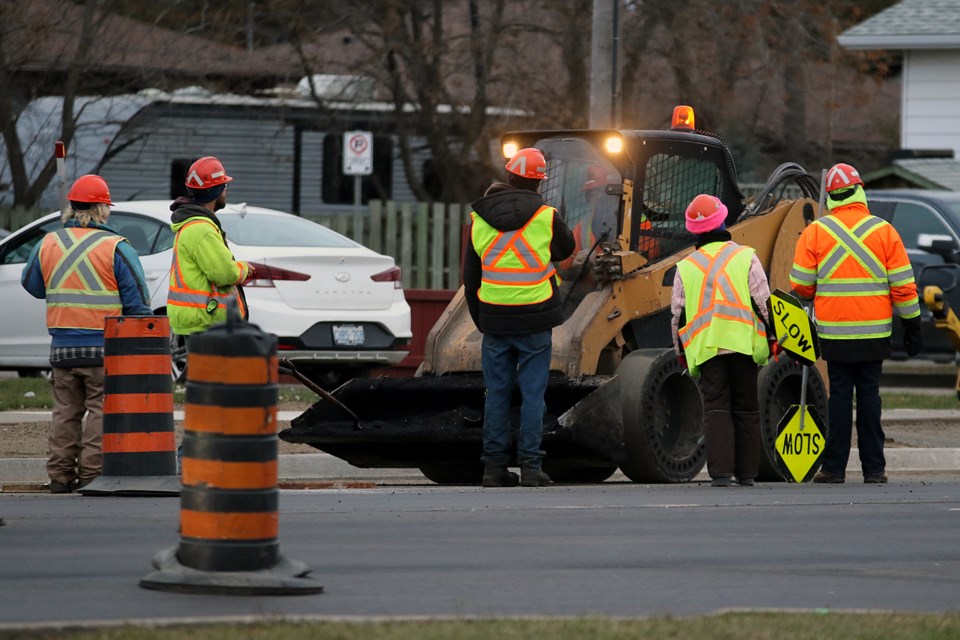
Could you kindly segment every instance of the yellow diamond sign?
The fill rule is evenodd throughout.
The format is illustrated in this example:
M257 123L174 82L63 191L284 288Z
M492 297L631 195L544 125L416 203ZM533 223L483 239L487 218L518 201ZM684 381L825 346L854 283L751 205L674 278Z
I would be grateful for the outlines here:
M818 339L815 324L810 320L806 310L795 296L778 289L772 293L769 302L775 337L781 346L794 360L806 365L814 365L819 357Z
M801 430L799 405L792 405L777 426L779 434L775 442L777 459L788 472L785 477L796 482L803 482L811 476L824 450L825 439L819 416L811 405L807 405Z

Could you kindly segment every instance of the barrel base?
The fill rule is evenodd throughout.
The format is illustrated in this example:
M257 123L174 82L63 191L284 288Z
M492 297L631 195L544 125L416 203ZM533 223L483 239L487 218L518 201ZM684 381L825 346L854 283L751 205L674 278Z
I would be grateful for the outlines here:
M114 495L123 496L179 496L181 488L181 478L175 474L167 476L99 476L88 485L77 491L84 496Z
M311 568L303 562L288 559L281 555L276 565L268 570L232 572L213 572L201 571L182 565L177 558L177 546L160 551L153 559L153 565L158 570L145 575L139 583L142 588L172 592L235 595L305 595L322 593L324 588L306 576L311 572Z

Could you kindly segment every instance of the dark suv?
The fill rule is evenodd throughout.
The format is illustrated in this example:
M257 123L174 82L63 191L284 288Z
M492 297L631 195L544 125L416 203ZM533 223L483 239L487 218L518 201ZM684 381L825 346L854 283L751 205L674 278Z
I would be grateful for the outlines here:
M866 191L867 199L871 213L889 221L900 234L914 270L921 301L924 347L919 357L942 362L953 362L955 358L954 348L944 333L936 329L931 313L923 303L923 287L932 283L944 289L946 298L953 310L960 315L960 217L960 192L912 189ZM893 336L893 359L906 359L900 323L895 320Z

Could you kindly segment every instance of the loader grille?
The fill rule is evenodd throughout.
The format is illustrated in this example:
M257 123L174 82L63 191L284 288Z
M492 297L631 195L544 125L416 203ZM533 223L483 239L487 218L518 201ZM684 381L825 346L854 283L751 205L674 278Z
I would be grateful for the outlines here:
M641 199L641 211L643 218L634 222L638 229L633 235L637 240L637 250L650 258L662 258L694 243L694 237L686 231L684 218L686 208L695 196L704 193L721 196L721 178L719 168L712 160L658 152L649 158L644 169L643 184L636 187L634 196Z

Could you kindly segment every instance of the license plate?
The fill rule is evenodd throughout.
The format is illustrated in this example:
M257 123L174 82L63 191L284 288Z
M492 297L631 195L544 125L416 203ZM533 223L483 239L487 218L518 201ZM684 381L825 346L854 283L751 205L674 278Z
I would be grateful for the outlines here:
M364 329L362 325L333 325L334 344L341 346L355 346L364 344Z

